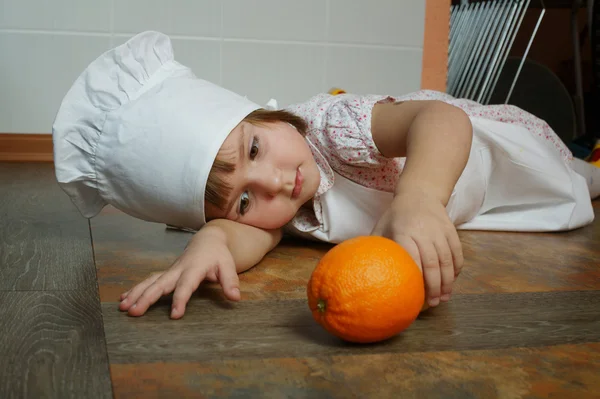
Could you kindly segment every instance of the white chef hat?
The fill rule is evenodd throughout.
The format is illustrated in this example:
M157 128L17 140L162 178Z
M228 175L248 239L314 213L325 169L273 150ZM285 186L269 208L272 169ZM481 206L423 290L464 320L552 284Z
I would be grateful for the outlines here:
M190 69L175 61L170 40L166 35L156 32L143 32L122 45L107 52L91 63L76 81L63 100L53 125L54 159L57 180L64 191L68 194L83 216L90 218L98 214L105 205L109 204L137 218L185 228L198 229L205 224L204 200L207 178L220 147L232 129L250 113L261 107L247 99L211 83L197 78Z

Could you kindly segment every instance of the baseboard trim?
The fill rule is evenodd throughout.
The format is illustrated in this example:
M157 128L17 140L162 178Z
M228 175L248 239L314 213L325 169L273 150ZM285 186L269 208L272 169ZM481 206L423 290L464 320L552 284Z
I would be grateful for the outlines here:
M0 133L0 162L53 162L53 150L52 135L48 134L18 134Z

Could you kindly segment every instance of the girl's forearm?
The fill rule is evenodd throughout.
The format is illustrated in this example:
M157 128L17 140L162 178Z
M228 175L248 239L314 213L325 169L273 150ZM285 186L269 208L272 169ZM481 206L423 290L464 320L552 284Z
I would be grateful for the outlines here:
M275 247L281 239L282 234L280 229L272 230L264 230L255 227L224 219L216 219L208 222L192 239L189 245L193 245L193 241L198 240L202 240L202 236L206 234L214 234L221 238L229 250L235 262L237 272L241 273L249 269L259 263L265 255Z
M469 156L472 140L472 127L469 117L461 110L451 105L440 102L432 102L422 109L415 117L410 125L406 139L406 161L404 169L397 181L395 195L412 190L418 190L429 195L434 195L446 206L453 189L465 166Z

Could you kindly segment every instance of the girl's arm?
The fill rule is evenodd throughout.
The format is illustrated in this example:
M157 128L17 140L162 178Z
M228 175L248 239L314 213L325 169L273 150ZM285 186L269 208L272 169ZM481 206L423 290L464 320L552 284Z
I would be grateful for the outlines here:
M241 273L251 268L260 262L264 256L278 245L282 237L282 229L269 230L265 230L225 219L215 219L206 224L202 229L214 229L217 234L221 233L225 243L233 258L236 266L237 273Z
M469 118L461 109L439 101L410 101L401 103L377 104L372 110L372 134L374 142L382 154L387 157L406 157L405 167L397 182L396 193L417 187L436 197L446 206L453 189L467 162L470 151L472 138L472 126Z
M234 301L240 300L239 280L237 274L247 270L258 263L265 255L279 243L282 234L280 230L264 230L227 220L215 220L208 223L193 236L183 253L167 271L150 276L122 295L119 308L133 316L141 316L162 296L174 292L172 305L171 318L178 319L183 316L187 304L192 294L204 280L220 283L227 298Z
M455 185L467 162L470 151L472 138L472 126L468 117L462 110L446 103L435 101L410 101L397 104L377 104L372 111L372 134L375 144L385 157L406 157L405 167L397 180L394 199L390 207L376 224L372 234L386 236L396 241L408 251L423 271L429 306L436 306L441 301L449 301L454 280L462 268L463 260L462 247L455 227L449 218L445 208Z

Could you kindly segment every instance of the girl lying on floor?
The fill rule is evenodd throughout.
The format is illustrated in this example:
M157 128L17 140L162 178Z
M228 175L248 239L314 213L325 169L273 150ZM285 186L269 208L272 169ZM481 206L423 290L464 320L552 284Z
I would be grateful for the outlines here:
M120 309L138 317L163 295L174 292L171 318L181 318L191 295L203 280L219 282L229 300L241 300L237 274L251 268L279 243L283 232L310 239L336 243L356 236L373 234L389 237L402 245L422 268L429 306L451 299L452 286L464 262L457 229L517 231L564 231L587 225L595 218L590 200L600 194L600 168L575 158L545 122L515 107L503 105L485 106L429 90L396 97L384 95L322 94L284 109L266 109L243 97L196 77L190 69L175 61L169 38L158 32L144 32L99 57L87 67L64 98L53 126L56 174L59 183L85 217L92 218L108 203L134 217L196 232L181 256L167 271L149 277L122 295Z

